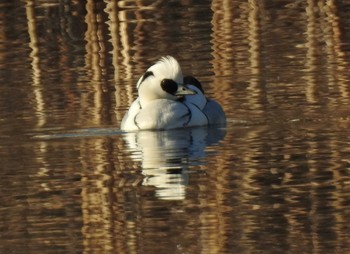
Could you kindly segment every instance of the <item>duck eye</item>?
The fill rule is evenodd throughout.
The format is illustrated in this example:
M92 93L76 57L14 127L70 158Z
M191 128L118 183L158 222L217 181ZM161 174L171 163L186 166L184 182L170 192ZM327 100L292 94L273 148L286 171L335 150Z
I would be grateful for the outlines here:
M163 79L161 82L161 87L164 91L173 95L175 95L176 91L177 91L178 87L177 83L175 81L171 79Z

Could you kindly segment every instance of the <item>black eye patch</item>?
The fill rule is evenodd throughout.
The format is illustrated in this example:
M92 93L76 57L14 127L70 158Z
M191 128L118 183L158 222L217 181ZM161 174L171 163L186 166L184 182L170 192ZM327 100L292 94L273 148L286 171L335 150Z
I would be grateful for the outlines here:
M140 83L141 83L150 76L154 76L153 72L151 71L146 71L148 72L144 72L146 73L144 74Z
M163 79L161 82L161 86L164 91L173 95L175 95L176 91L178 90L178 86L176 82L174 80L168 79Z

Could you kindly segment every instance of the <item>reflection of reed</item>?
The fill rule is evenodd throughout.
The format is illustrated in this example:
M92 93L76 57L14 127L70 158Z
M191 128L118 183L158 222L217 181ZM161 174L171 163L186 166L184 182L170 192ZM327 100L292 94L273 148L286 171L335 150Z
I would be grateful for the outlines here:
M111 55L112 53L112 62L114 69L114 80L117 81L120 79L120 69L119 62L121 57L119 53L120 44L119 37L119 27L118 8L117 1L108 1L106 6L105 11L108 15L108 19L107 23L109 27L109 33L111 38L112 48Z
M324 242L329 241L329 239L333 239L335 243L335 249L343 249L342 245L347 242L348 234L346 226L349 222L349 212L344 211L344 204L349 199L346 189L344 179L344 159L350 151L350 146L342 147L343 138L348 139L333 133L333 130L338 129L338 123L334 123L332 127L324 133L317 135L320 140L324 136L327 141L323 145L312 140L307 142L309 147L308 152L308 165L310 169L310 177L315 180L311 186L311 193L313 202L312 207L313 221L312 219L314 235L320 234L324 231L331 232L330 236L323 236L317 238L320 248L324 247ZM321 166L318 162L321 153L325 163ZM328 188L333 191L324 192ZM325 213L326 209L330 212ZM326 213L327 219L324 218Z
M87 12L85 21L87 24L87 29L85 35L85 40L87 41L86 48L86 68L91 71L92 84L94 91L93 108L91 108L95 111L91 113L96 123L102 122L100 120L101 115L100 112L102 108L102 89L100 81L105 70L105 48L103 42L103 34L101 30L101 26L104 26L100 15L96 13L96 7L94 1L91 0L86 2L86 8Z
M141 67L137 64L139 60L139 55L142 55L144 48L143 44L138 42L144 40L144 35L138 30L142 30L142 25L145 20L142 15L142 11L153 9L151 6L146 6L140 1L133 3L128 3L124 1L107 1L107 7L105 10L108 14L110 19L108 23L110 28L110 35L112 39L112 45L113 65L115 72L114 79L118 82L123 82L123 86L117 86L115 94L117 108L126 105L130 105L134 99L136 78L134 76L136 71L140 76L146 66ZM122 112L117 111L117 119L122 119ZM132 16L131 8L135 8L135 17ZM131 45L135 44L136 46L132 49ZM134 54L132 56L132 50L136 50Z
M111 38L112 48L111 52L112 56L112 64L114 68L114 81L117 82L121 80L121 69L119 63L121 61L122 57L119 51L121 45L120 38L127 35L119 32L120 25L119 18L119 11L117 1L109 1L106 6L105 11L108 15L109 19L107 23L109 27L110 36ZM116 106L117 108L121 106L123 101L122 90L120 87L116 87L115 96ZM120 111L116 111L117 119L123 119Z
M346 241L347 230L344 226L347 222L348 213L343 211L343 206L346 198L344 196L344 187L342 171L344 164L340 161L344 156L338 144L340 138L329 133L321 135L314 133L304 141L305 149L305 161L296 163L291 165L292 170L285 174L280 190L286 192L286 201L289 207L294 207L284 214L290 228L288 240L294 253L299 251L302 246L314 246L315 250L327 249L331 244L333 249L342 249L343 245ZM323 138L330 139L320 145L316 138ZM299 246L294 246L295 241L299 241ZM320 160L321 156L323 162L320 166ZM300 139L298 142L292 147L300 143Z
M105 11L107 12L109 19L108 23L112 45L112 50L111 52L113 57L112 62L114 69L114 82L120 82L123 80L128 80L132 79L132 75L130 54L130 42L128 41L129 37L127 31L127 26L128 24L125 20L125 12L120 11L117 1L108 1ZM124 86L118 86L115 93L116 101L116 108L120 107L123 105L130 105L133 100L133 90L131 86L126 86L127 91L125 92L123 90ZM122 119L122 115L120 111L116 111L117 119ZM127 99L125 102L125 93L127 95ZM122 65L125 68L122 71Z
M198 183L199 185L200 194L198 195L200 212L199 219L200 225L198 225L199 229L199 240L200 238L202 248L200 253L223 253L227 251L227 245L232 239L230 235L230 229L227 225L234 225L236 231L240 225L237 223L232 223L234 218L225 215L233 213L233 207L226 203L229 187L232 183L229 176L230 170L222 159L219 157L210 162L207 167L208 173L208 180Z
M306 70L305 79L307 80L306 95L307 102L313 103L317 102L324 97L322 93L339 93L339 95L347 101L349 100L349 87L346 81L349 77L346 77L344 72L346 64L344 58L344 54L341 49L341 35L339 22L337 17L336 8L334 1L320 1L308 0L306 10L307 17L306 40L306 47L307 51L306 60ZM323 68L325 68L326 72L324 80L320 80L319 75ZM320 87L320 83L324 83L325 79L327 83L327 88L323 87Z
M109 139L100 139L81 143L80 156L83 167L81 180L82 188L81 194L82 200L82 216L84 224L82 229L84 252L113 253L138 253L137 248L139 239L138 233L142 226L138 224L138 211L141 201L137 199L138 196L137 189L143 178L138 179L138 175L131 162L121 161L118 158L122 155L120 142L113 142Z
M230 246L242 251L263 250L272 245L277 252L288 249L292 253L298 252L314 246L315 250L319 252L328 248L342 249L346 241L348 214L343 208L348 195L344 189L344 162L341 158L345 158L350 149L339 148L339 143L342 137L327 133L319 135L317 130L313 130L310 136L288 135L269 127L258 127L236 134L228 133L222 146L227 146L226 142L234 143L229 152L224 149L218 151L219 156L210 159L205 167L207 174L207 179L191 181L194 186L198 184L200 213L199 238L207 248L206 253L224 253ZM318 139L328 138L330 142L320 143ZM254 248L248 243L254 243ZM325 164L320 164L321 159Z
M82 144L81 152L83 168L83 174L81 179L82 187L81 198L82 196L82 217L84 224L82 229L84 252L99 252L106 253L112 250L113 242L113 237L110 233L113 229L113 216L111 208L111 190L108 182L111 182L111 175L107 174L108 170L103 162L108 161L109 151L104 149L103 150L104 143L102 139L100 142L95 142L93 146L85 144ZM93 160L88 159L93 157Z
M316 82L317 82L315 78L316 60L316 54L317 52L315 46L315 20L314 11L315 7L314 2L313 0L309 0L308 3L306 10L307 18L307 29L306 33L307 37L307 41L306 45L307 49L306 62L307 68L309 75L306 75L307 82L306 93L306 97L307 101L312 103L316 102L315 92Z
M341 38L342 34L340 30L341 25L338 18L336 5L334 0L326 2L322 8L325 12L325 20L327 25L324 29L325 33L325 42L327 46L327 55L329 64L328 66L328 70L330 77L330 86L337 86L332 89L339 89L339 94L344 100L344 102L348 103L350 99L350 89L348 84L349 76L346 76L348 64L347 65L344 56L345 55L341 48L342 41Z
M113 142L108 138L104 140L90 139L79 144L79 156L82 167L81 188L84 252L103 252L136 253L143 248L156 249L159 238L170 238L174 242L182 240L181 244L190 246L194 253L209 253L230 252L232 246L250 253L272 244L288 248L292 254L312 246L316 251L327 249L327 236L336 240L335 246L341 249L341 242L346 242L349 213L343 211L348 201L348 188L344 179L348 179L345 166L349 164L347 160L349 149L347 137L338 136L336 132L319 134L314 130L300 130L302 137L298 137L284 131L278 132L274 126L269 131L263 127L250 128L241 135L231 133L224 141L217 155L209 158L200 167L204 173L192 171L188 195L184 201L162 202L154 199L155 192L150 185L141 189L142 178L137 165L128 160L123 143L119 140ZM261 110L264 97L262 55L262 32L268 33L264 27L265 9L263 2L251 0L247 3L213 0L212 5L213 15L213 69L217 77L215 97L226 102L225 107L232 112L231 106L232 96L225 92L236 88L227 83L218 84L220 77L247 78L248 89L244 88L243 100L254 110ZM135 13L137 20L130 21L128 9L119 10L117 1L108 1L105 12L97 13L93 1L88 1L86 20L88 29L86 33L86 69L91 70L93 89L93 113L96 123L101 123L101 110L109 99L103 96L107 68L108 38L105 21L109 19L109 34L112 39L114 75L115 81L126 80L131 83L126 88L117 87L117 103L122 102L125 89L129 101L121 104L128 105L134 94L133 72L142 72L145 51L142 46L145 36L143 28L145 17L142 1L137 1L138 9ZM330 90L339 92L344 102L349 102L349 88L345 71L347 65L341 46L340 21L337 17L334 1L320 2L308 1L306 8L306 59L307 73L304 77L308 82L305 90L307 102L318 102L322 96L317 75L325 67ZM40 64L37 34L35 28L34 1L28 1L26 6L32 53L33 85L39 126L45 123ZM47 169L54 166L48 162L47 143L43 142L35 149L41 175L45 175ZM136 64L132 64L130 31L135 32ZM88 95L83 95L82 105L87 107L91 104ZM328 164L320 165L318 160L327 156ZM326 51L325 64L319 54ZM158 36L166 34L165 24ZM324 17L321 22L316 20L318 16ZM330 233L321 237L323 231ZM56 158L59 149L55 147ZM33 198L30 203L39 202ZM181 222L180 226L173 222Z
M101 2L91 1L87 1L86 6L87 13L85 19L87 25L87 29L85 35L85 40L87 41L86 48L86 57L85 55L86 68L92 79L91 83L93 90L93 105L89 110L93 111L91 113L94 120L95 124L99 124L108 118L109 120L109 112L111 112L112 102L112 89L110 85L107 81L108 77L108 67L110 63L109 59L108 50L109 46L108 41L108 35L111 31L108 32L106 24L108 18L107 13L102 9L106 6ZM87 105L90 98L89 94L83 96L83 103Z
M117 3L119 4L118 17L119 27L118 34L120 37L120 46L119 50L122 57L119 64L123 66L124 70L125 80L126 85L121 87L120 94L124 97L120 101L120 105L130 105L135 98L136 87L136 83L138 79L149 66L150 60L146 57L148 53L152 51L153 47L157 47L155 51L149 56L153 59L158 58L161 53L157 43L155 44L149 43L157 38L163 38L164 27L161 20L158 20L160 13L162 13L162 9L156 9L156 7L161 1L129 1L131 2L121 1ZM152 30L148 32L149 27L151 24ZM148 18L150 14L152 18ZM156 35L152 34L156 31Z
M106 49L104 43L106 40L105 35L103 29L104 26L101 9L98 2L92 1L87 1L86 6L86 10L87 12L85 21L87 25L87 29L85 35L85 40L87 41L86 50L86 65L89 70L91 70L91 74L92 80L96 81L100 81L103 77L106 71Z
M250 67L252 74L249 85L247 89L250 93L249 100L250 107L253 109L261 109L263 104L260 98L264 98L264 93L265 89L262 85L262 79L260 79L261 71L261 66L260 62L261 54L261 48L260 44L262 39L260 35L261 25L261 20L263 19L264 15L263 16L264 7L262 3L264 1L254 0L250 0L248 3L249 10L248 19L248 35L249 51L250 55L249 57L250 63Z
M118 34L120 37L121 44L121 48L113 49L116 50L121 51L121 55L122 55L121 61L125 69L124 71L126 80L127 79L131 79L132 77L131 57L130 54L130 43L131 45L130 39L128 35L128 25L127 12L125 11L119 10L118 13L118 17L119 27Z
M216 96L228 104L227 108L231 105L232 95L225 99L225 94L230 95L236 88L231 84L223 84L219 78L228 76L233 77L242 77L247 78L243 81L236 80L239 82L249 82L245 91L247 94L245 97L250 108L255 110L259 113L265 100L264 89L260 76L261 74L261 37L260 32L264 17L264 7L261 1L250 1L247 3L237 3L233 1L225 1L217 0L212 2L211 7L213 11L212 27L213 31L212 36L212 45L214 59L213 62L213 67L216 78L215 85L217 91Z
M214 72L216 76L232 76L236 74L236 70L231 64L235 53L234 50L235 49L232 45L233 36L234 32L233 30L236 26L235 21L233 18L233 1L227 1L213 0L211 6L212 11L213 9L212 28L213 29L212 36L212 44L214 60L213 63Z
M39 52L38 37L36 29L36 19L34 9L35 5L33 0L27 0L26 5L26 10L28 27L28 31L30 39L30 43L29 45L32 50L30 56L32 60L31 64L33 73L32 74L33 81L32 83L34 98L36 104L35 108L37 119L38 117L37 127L41 127L45 124L46 120L44 109L45 109L45 104L42 92L43 88L41 82L41 72L40 65Z

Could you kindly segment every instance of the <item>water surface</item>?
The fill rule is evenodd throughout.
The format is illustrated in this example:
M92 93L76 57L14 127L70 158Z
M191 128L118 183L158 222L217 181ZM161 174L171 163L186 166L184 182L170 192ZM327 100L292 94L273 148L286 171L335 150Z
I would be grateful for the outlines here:
M318 253L350 253L350 90L349 78L350 43L349 3L333 1L152 1L86 1L60 2L27 0L0 3L0 200L0 253ZM154 132L125 133L119 130L121 119L137 95L135 83L146 69L162 55L172 55L178 59L185 75L194 75L202 82L207 94L222 104L228 119L227 127L202 128Z

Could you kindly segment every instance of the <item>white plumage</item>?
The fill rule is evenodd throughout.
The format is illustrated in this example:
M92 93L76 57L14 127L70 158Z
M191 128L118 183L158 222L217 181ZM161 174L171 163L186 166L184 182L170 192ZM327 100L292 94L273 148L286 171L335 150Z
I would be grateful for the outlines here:
M176 59L170 56L162 58L148 69L138 81L137 86L139 97L132 103L121 124L121 129L126 131L171 129L221 123L225 122L225 116L220 105L216 103L208 103L212 100L207 99L202 91L195 85L188 83L188 86L183 84L184 80L180 66ZM215 115L218 107L224 115L219 116L220 120L218 122ZM196 81L200 84L195 78L192 79Z

